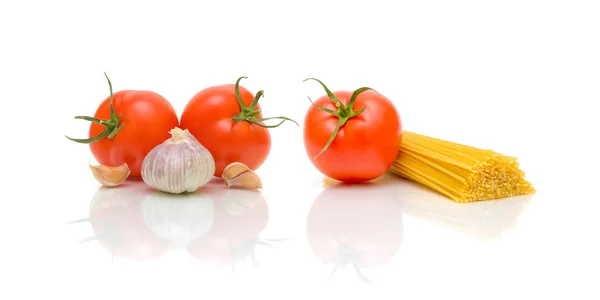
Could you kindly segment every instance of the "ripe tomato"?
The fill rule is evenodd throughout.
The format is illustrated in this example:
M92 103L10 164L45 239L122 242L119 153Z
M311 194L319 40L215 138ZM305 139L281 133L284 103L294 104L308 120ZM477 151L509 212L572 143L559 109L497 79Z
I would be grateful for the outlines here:
M170 137L169 131L179 125L177 115L171 104L162 96L152 91L136 90L123 90L113 94L111 81L107 78L110 89L110 95L99 106L93 118L85 116L78 116L74 118L92 121L89 132L90 139L78 139L68 138L76 142L89 144L92 154L101 165L116 166L126 163L131 171L129 178L139 178L141 174L141 165L147 153Z
M239 86L240 79L247 77L240 77L235 84L226 84L207 88L194 95L185 107L181 117L181 128L189 130L212 155L216 165L215 176L221 176L224 168L232 162L242 162L252 170L256 170L266 159L271 149L271 138L268 129L277 127L287 120L297 122L285 117L279 117L263 118L261 108L258 101L264 92L260 90L255 96L246 88ZM265 125L264 121L271 119L281 119L280 123L273 125Z
M214 218L211 229L204 235L192 241L187 248L188 252L197 259L203 262L210 262L220 266L229 265L234 265L249 258L253 259L253 255L256 245L265 243L258 237L266 226L269 218L269 209L261 193L256 191L229 189L225 190L219 187L207 192L214 196Z
M322 173L327 176L340 181L353 182L372 180L384 174L390 168L397 157L400 147L402 135L402 126L399 114L391 101L386 97L367 87L360 88L353 92L345 91L331 92L319 79L309 78L318 82L325 90L327 94L316 100L306 113L304 127L304 139L305 149L315 167Z
M353 267L361 279L369 281L360 269L379 266L393 258L400 247L403 237L403 231L402 206L398 204L390 190L378 185L369 182L359 185L351 185L340 183L329 187L320 193L314 201L307 217L307 239L315 255L324 262L334 263L334 271L348 264Z

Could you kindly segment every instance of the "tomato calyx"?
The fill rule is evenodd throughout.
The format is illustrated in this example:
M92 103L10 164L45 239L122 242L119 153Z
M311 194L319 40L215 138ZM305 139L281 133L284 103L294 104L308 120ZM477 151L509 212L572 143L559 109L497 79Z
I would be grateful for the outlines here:
M349 264L351 264L355 271L358 277L363 281L367 283L371 283L371 281L362 273L358 264L360 260L359 254L354 250L350 247L342 242L338 239L336 239L338 246L338 253L334 259L335 265L330 275L329 280L332 278L336 271L344 267Z
M95 142L105 137L112 139L120 130L124 125L124 123L119 124L121 120L122 116L120 115L117 117L113 104L113 90L111 82L106 73L104 73L109 85L110 93L110 117L108 120L104 120L92 117L86 116L76 116L75 119L80 119L85 120L99 124L104 126L105 130L101 133L94 137L86 139L80 139L72 138L65 136L70 140L80 143L87 144Z
M314 107L320 110L335 116L338 117L338 122L332 134L324 147L314 158L315 159L324 153L336 137L339 130L347 121L357 116L366 110L366 106L356 112L354 109L354 104L358 95L368 90L371 90L379 94L376 90L368 87L362 87L354 91L347 105L344 105L331 91L323 82L315 78L308 78L304 80L304 82L311 80L317 81L323 88L330 99L335 103L337 110L332 110L315 104L309 96L309 100Z
M246 79L247 77L243 76L238 78L235 84L235 92L237 100L240 106L240 112L232 118L235 122L246 121L257 125L262 127L269 128L274 128L279 126L286 121L290 121L294 122L298 127L299 125L297 122L291 119L284 116L264 118L259 118L255 116L261 113L261 111L256 109L259 99L264 96L264 92L265 91L261 90L256 93L255 97L249 106L246 106L243 101L239 89L239 84L242 79ZM273 125L266 125L262 122L274 119L281 119L281 122Z

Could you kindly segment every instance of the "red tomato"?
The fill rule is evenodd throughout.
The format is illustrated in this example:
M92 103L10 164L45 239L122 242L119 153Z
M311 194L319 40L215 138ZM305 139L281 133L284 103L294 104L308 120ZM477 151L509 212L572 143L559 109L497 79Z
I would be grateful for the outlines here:
M240 79L247 77L240 77L235 84L226 84L207 88L194 95L186 106L181 117L181 128L189 130L203 146L207 148L214 158L216 166L215 176L221 176L224 168L232 162L242 162L254 171L263 164L269 154L271 146L271 138L268 129L278 126L287 120L294 121L285 117L263 118L261 108L258 102L264 91L259 91L255 96L246 88L239 86ZM281 123L274 125L265 125L263 122L270 119L281 119Z
M88 143L94 157L101 165L116 166L126 163L131 171L129 178L139 178L141 174L141 165L147 153L170 137L169 131L179 125L177 115L171 104L162 96L152 91L136 90L125 90L113 93L111 84L107 77L111 94L100 104L93 118L81 116L74 118L92 121L89 132L90 139L69 139L82 143Z
M307 238L314 254L324 262L334 263L333 269L337 270L347 265L357 271L357 275L363 279L368 280L361 272L361 268L372 268L382 264L393 258L400 247L403 237L403 227L402 208L387 188L371 183L367 183L359 185L349 185L341 183L327 188L317 196L308 214L307 221Z
M224 191L214 190L210 195L215 195L214 202L214 218L211 229L205 235L190 242L187 248L188 252L197 259L204 262L213 262L219 265L233 265L252 257L256 245L263 242L259 236L266 226L269 218L269 209L261 193L257 191L227 189L217 188Z
M169 244L151 231L145 223L141 211L141 206L147 191L143 185L131 186L127 185L117 189L101 187L96 193L90 207L90 215L89 219L97 240L104 249L118 257L122 257L137 261L145 261L154 259L163 255L169 250Z
M316 100L306 113L304 127L304 137L305 149L315 167L326 176L342 181L353 182L372 180L384 174L390 168L397 157L400 147L402 135L402 126L399 114L391 101L384 96L368 88L360 88L353 92L343 91L331 92L320 80L309 78L318 81L328 94Z

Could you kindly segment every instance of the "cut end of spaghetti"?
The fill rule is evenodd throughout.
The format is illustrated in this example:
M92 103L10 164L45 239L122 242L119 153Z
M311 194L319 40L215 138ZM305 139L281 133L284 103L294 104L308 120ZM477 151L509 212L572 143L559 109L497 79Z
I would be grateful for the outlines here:
M397 158L389 172L424 185L448 197L457 202L471 202L487 200L492 200L535 193L535 189L525 178L525 173L520 169L516 158L500 154L490 150L486 150L442 140L410 132L404 132L401 149Z

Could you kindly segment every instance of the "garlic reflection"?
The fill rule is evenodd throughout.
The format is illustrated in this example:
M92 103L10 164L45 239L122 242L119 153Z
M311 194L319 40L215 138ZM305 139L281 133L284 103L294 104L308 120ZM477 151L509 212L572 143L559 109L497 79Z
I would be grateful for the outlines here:
M158 192L142 182L132 182L117 188L110 188L102 187L98 189L90 204L89 216L72 222L76 224L89 223L94 235L82 240L87 243L96 242L114 257L124 258L137 261L149 261L165 255L170 249L185 247L189 241L198 238L207 232L211 226L214 216L211 194L198 191L184 195L174 195Z
M173 247L180 248L185 248L190 241L204 235L210 228L213 222L214 216L213 209L213 202L208 195L200 191L181 195L174 195L158 192L149 193L145 198L141 206L142 216L145 223L151 231L164 240L169 242Z
M257 191L242 192L235 190L230 190L225 193L226 195L222 201L222 204L225 211L233 216L234 215L241 215L247 212L257 205L260 205L264 200L261 193Z

